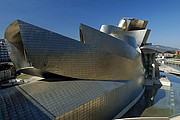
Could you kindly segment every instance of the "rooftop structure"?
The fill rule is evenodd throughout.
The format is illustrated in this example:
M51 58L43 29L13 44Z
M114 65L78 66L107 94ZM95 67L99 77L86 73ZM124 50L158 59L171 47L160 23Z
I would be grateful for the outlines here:
M176 55L180 55L180 50L176 50Z

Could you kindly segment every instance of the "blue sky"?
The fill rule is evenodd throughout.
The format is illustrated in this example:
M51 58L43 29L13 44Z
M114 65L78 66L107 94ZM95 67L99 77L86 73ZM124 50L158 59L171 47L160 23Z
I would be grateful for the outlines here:
M173 47L180 48L180 0L0 0L0 38L4 38L4 32L7 26L13 22L14 20L19 19L24 21L55 32L75 39L79 40L79 27L80 23L83 23L94 28L99 29L102 24L109 24L116 25L122 17L131 17L141 19L148 20L149 22L147 27L151 29L150 38L149 36L148 42L152 42L154 44L158 44Z

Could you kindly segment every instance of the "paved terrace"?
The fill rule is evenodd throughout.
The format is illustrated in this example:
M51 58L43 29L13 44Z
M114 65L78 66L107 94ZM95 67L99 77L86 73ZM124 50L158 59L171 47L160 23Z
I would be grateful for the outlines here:
M178 65L180 65L180 59L165 59L165 62L168 63Z
M173 74L180 75L180 70L175 69L164 64L161 64L161 66L159 66L159 70L163 72Z

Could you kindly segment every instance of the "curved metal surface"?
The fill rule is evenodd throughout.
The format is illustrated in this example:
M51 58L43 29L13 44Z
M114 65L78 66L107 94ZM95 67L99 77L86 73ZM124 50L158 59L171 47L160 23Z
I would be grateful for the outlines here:
M118 27L119 27L124 30L128 31L133 30L138 30L145 29L148 23L149 22L145 20L141 20L132 18L124 18L122 19L121 19L118 25Z
M10 52L9 51L10 58L13 62L17 70L19 70L19 69L24 67L28 67L32 66L30 64L25 57L26 57L25 53L24 48L20 34L20 30L18 20L17 20L11 24L6 30L5 34L4 35L6 39L5 40L7 45L7 49L8 48ZM7 40L8 38L8 42Z
M2 115L2 119L15 119L22 120L26 119L28 120L35 119L42 120L46 119L51 120L49 119L80 120L110 120L112 119L127 106L140 94L143 89L142 83L144 81L140 78L135 81L120 82L118 81L91 81L85 80L61 81L47 82L39 81L26 84L1 90L0 93L0 111Z
M135 48L137 48L136 39L134 37L127 35L122 34L118 34L118 31L122 32L121 31L123 30L118 27L110 25L102 25L100 29L101 32L108 34L118 39L127 43Z
M13 26L17 25L17 21L11 24L6 30L5 35L5 39L7 39L8 46L11 53L10 55L15 65L18 70L31 66L41 70L64 76L69 77L83 79L109 80L131 80L135 71L134 71L133 67L137 66L137 71L140 71L141 75L143 73L143 69L141 61L141 57L139 53L131 46L126 43L108 35L102 33L92 29L92 33L86 34L92 36L94 32L98 34L95 35L100 39L94 40L103 43L102 40L109 39L105 42L110 43L107 41L113 41L108 48L106 44L102 44L102 48L99 43L92 45L87 43L82 43L78 41L38 27L18 20L19 31L19 41L22 41L22 43L18 43L18 45L23 45L24 50L22 48L16 53L15 53L18 49L15 44L17 43L12 39L14 36L10 37L8 36L9 28L13 28ZM21 66L22 62L26 63L29 65L23 64ZM83 36L86 42L87 37ZM86 33L84 29L81 32ZM18 59L22 59L20 63ZM10 29L13 30L16 32L16 29ZM116 41L116 44L112 43ZM22 54L16 54L20 52Z
M134 39L128 39L131 37L126 36L125 35L123 40L120 40L109 35L92 28L83 24L80 25L80 30L83 32L81 33L83 37L83 42L97 47L101 50L106 51L114 55L116 55L124 57L128 59L133 60L138 56L140 56L140 54L136 51L134 41L135 43ZM129 42L126 41L130 40L129 41ZM130 45L131 43L132 45L132 46ZM133 46L135 47L132 47Z
M150 30L148 29L132 30L130 31L124 31L120 28L115 26L109 25L102 25L100 31L105 32L103 33L109 34L119 39L123 40L123 37L126 36L130 36L135 38L137 46L139 47L143 45L147 42L147 39L150 33Z
M6 29L5 36L12 60L17 69L22 72L37 76L46 77L57 75L59 75L59 81L47 82L39 81L6 89L0 92L0 102L2 105L0 109L3 109L2 116L4 118L11 119L15 118L24 119L25 116L28 119L38 118L39 119L80 119L78 120L88 119L92 120L99 119L107 120L112 119L135 99L139 96L144 87L144 72L139 47L134 42L139 39L135 36L131 37L129 31L118 31L122 33L122 37L116 36L110 36L113 34L106 34L83 24L80 27L80 36L81 42L38 27L18 20L13 23ZM23 114L21 116L17 116L26 105L27 109L23 109ZM11 102L13 99L16 101L8 103L9 99ZM80 78L78 79L69 79L71 78ZM11 91L10 95L7 91ZM66 81L67 76L69 81ZM10 34L12 33L19 33L17 34Z

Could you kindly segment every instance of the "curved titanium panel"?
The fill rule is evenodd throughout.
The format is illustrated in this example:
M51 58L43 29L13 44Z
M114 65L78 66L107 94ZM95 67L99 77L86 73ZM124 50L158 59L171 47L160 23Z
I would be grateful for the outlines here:
M49 75L59 75L62 77L81 78L79 79L72 79L68 78L69 82L63 79L58 79L57 81L49 82L44 82L46 79L5 89L0 92L0 109L2 109L2 118L13 119L65 119L63 120L75 119L82 120L87 119L91 120L98 119L108 120L113 118L136 99L143 90L144 78L144 71L140 52L136 51L140 48L135 45L133 37L129 37L123 33L122 40L112 32L114 37L98 31L85 25L81 25L80 30L80 34L81 42L38 27L18 20L13 23L6 29L5 36L13 63L21 72L28 73L32 75L42 76L46 78ZM130 31L125 31L129 34Z
M100 29L101 32L108 34L116 38L121 40L122 41L126 42L127 43L135 48L137 48L136 39L134 37L122 34L118 34L118 31L122 32L121 31L123 30L118 27L110 25L102 25Z
M122 36L131 36L135 38L137 46L139 47L145 44L149 35L150 31L149 29L134 30L128 31L124 31L120 28L115 26L109 25L102 25L100 31L104 32L105 33L109 34L113 35L112 34L117 38L122 39Z
M100 29L101 32L108 34L113 34L111 33L115 34L119 31L122 31L122 29L118 27L111 25L102 25Z
M36 119L41 120L48 119L79 120L111 120L128 105L139 95L143 88L141 80L136 78L136 81L121 82L117 81L88 81L84 80L84 81L80 80L72 81L60 81L48 82L38 81L27 84L0 90L0 108L2 116L2 119L16 119L20 120L29 119Z
M16 68L18 70L25 67L31 67L31 66L27 59L26 58L26 57L23 44L21 38L20 34L20 30L18 22L18 20L17 20L7 28L4 36L5 36L6 39L5 40L8 48L10 52L9 51L10 59L13 61L14 65ZM8 42L7 40L8 38Z
M125 18L121 19L121 20L118 25L118 27L122 28L122 29L127 31L134 30L138 30L145 29L147 25L148 21L135 19L133 18Z
M124 57L128 59L134 60L137 56L141 56L140 55L136 50L136 49L127 43L122 40L117 39L111 36L99 31L92 28L88 26L82 24L80 25L80 29L82 32L83 40L80 41L84 41L83 42L97 47L101 50L106 51L114 55L116 55Z
M34 67L43 71L45 71L64 76L69 77L83 79L109 80L131 80L133 76L134 72L134 67L137 67L136 71L137 69L141 74L142 72L141 57L133 47L122 41L120 42L124 45L119 45L119 40L113 37L109 36L105 34L105 39L116 39L113 41L117 41L118 45L122 46L121 50L116 48L119 46L114 46L117 44L112 44L106 51L106 48L103 49L98 46L94 45L85 44L78 41L58 34L38 27L21 21L18 21L19 28L20 32L20 37L24 48L24 49L20 51L24 51L25 55L20 56L19 55L20 59L24 57L23 62L29 61L32 65ZM7 28L5 37L11 45L9 49L11 53L13 49L18 48L14 45L14 41L7 35L9 28L13 28L14 24L17 24L17 20ZM12 61L17 65L15 66L20 66L21 62L18 63L17 58ZM26 67L29 67L29 65L25 66L24 64L21 69L25 70ZM10 55L12 56L16 56L16 53ZM103 37L100 32L99 37ZM115 49L109 49L110 47Z

